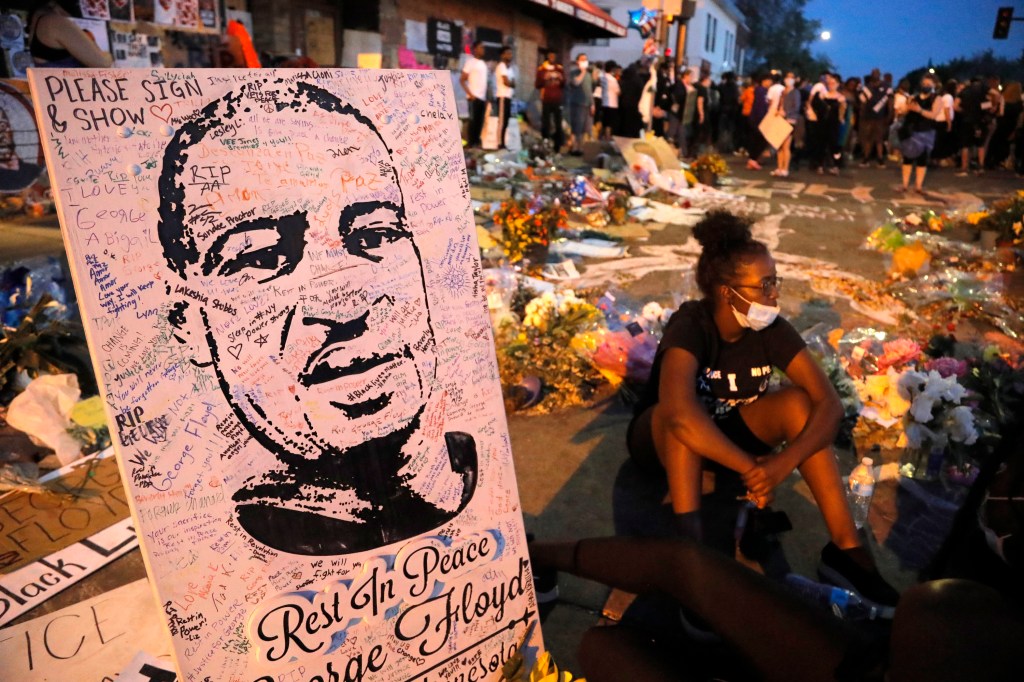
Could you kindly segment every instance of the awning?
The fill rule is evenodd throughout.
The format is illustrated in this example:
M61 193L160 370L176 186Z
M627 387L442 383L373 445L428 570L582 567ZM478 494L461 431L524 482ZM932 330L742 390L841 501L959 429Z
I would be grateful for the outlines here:
M526 0L531 4L542 6L559 13L577 19L601 30L611 37L626 37L627 29L612 18L609 14L597 7L587 0Z

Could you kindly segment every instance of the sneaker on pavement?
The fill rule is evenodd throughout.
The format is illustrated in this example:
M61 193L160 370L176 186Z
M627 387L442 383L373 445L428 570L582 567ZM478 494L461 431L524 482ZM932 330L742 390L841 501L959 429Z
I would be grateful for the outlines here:
M899 593L882 578L866 549L859 547L848 550L842 550L830 541L821 551L821 560L818 566L818 574L821 579L832 584L855 592L865 599L883 607L891 607L882 611L883 617L890 617L899 598Z
M550 569L542 569L534 569L533 579L536 598L538 604L545 604L554 602L559 598L558 577L557 571Z

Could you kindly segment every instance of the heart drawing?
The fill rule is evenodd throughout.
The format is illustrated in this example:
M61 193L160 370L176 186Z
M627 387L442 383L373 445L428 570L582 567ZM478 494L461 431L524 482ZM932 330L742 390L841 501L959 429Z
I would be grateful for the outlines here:
M244 344L238 344L233 346L228 346L227 350L236 360L240 358L240 355Z
M173 107L169 104L158 105L150 105L150 112L157 118L169 124L169 120L173 112Z

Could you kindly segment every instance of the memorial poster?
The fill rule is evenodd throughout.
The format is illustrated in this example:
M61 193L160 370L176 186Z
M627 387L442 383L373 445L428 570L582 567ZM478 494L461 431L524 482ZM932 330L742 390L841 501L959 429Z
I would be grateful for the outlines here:
M49 70L29 73L58 208L94 363L98 369L133 518L183 681L499 680L503 662L525 646L540 651L536 608L484 294L455 103L448 72L356 70Z

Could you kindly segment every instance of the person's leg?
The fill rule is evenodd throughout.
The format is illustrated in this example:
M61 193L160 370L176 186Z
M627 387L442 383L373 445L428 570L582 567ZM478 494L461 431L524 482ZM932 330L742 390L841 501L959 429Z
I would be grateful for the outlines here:
M561 105L556 104L552 106L552 114L554 129L554 143L556 152L560 151L564 145L563 111Z
M669 426L670 415L659 405L652 409L651 430L654 444L659 460L664 468L667 476L673 512L678 515L699 511L701 502L702 462L701 458L673 435Z
M939 580L914 586L905 593L893 623L889 649L890 653L889 679L895 682L908 681L949 682L963 680L1011 680L1020 678L1020 645L1024 638L1024 626L1019 613L1014 613L1008 603L994 590L981 584L963 580Z
M833 543L843 550L861 546L848 504L837 463L831 448L824 448L805 460L798 468L809 487L818 505ZM803 430L811 414L812 406L809 396L804 390L796 387L789 387L764 395L753 403L742 407L740 413L751 432L766 444L774 445L795 440Z
M915 187L919 192L923 191L923 183L928 169L927 162L927 156L925 156L925 162L921 162L919 158L915 171Z
M551 139L552 137L551 123L553 116L552 105L546 103L542 103L542 117L541 134L543 139Z
M468 135L468 147L479 147L481 144L481 135L483 128L486 111L486 104L485 100L475 99L470 102L470 129Z
M504 149L505 147L505 136L511 114L511 100L508 98L498 98L499 114L501 117L501 126L499 142L499 148Z
M902 180L902 187L904 190L908 188L913 167L912 161L907 159L903 159L903 163L901 168Z
M791 153L792 137L791 135L783 143L779 150L778 159L778 166L782 173L783 177L788 176L792 152Z
M622 682L626 670L630 679L654 682L679 682L690 678L682 677L686 662L678 660L666 660L665 653L654 646L648 637L625 626L592 627L583 635L577 655L584 675L591 682Z
M851 649L860 643L858 636L848 624L797 600L767 578L716 552L685 540L626 538L592 538L573 543L534 543L529 550L535 565L567 572L633 593L664 592L709 624L712 629L749 661L765 680L832 680L837 667ZM620 670L617 679L625 679Z

